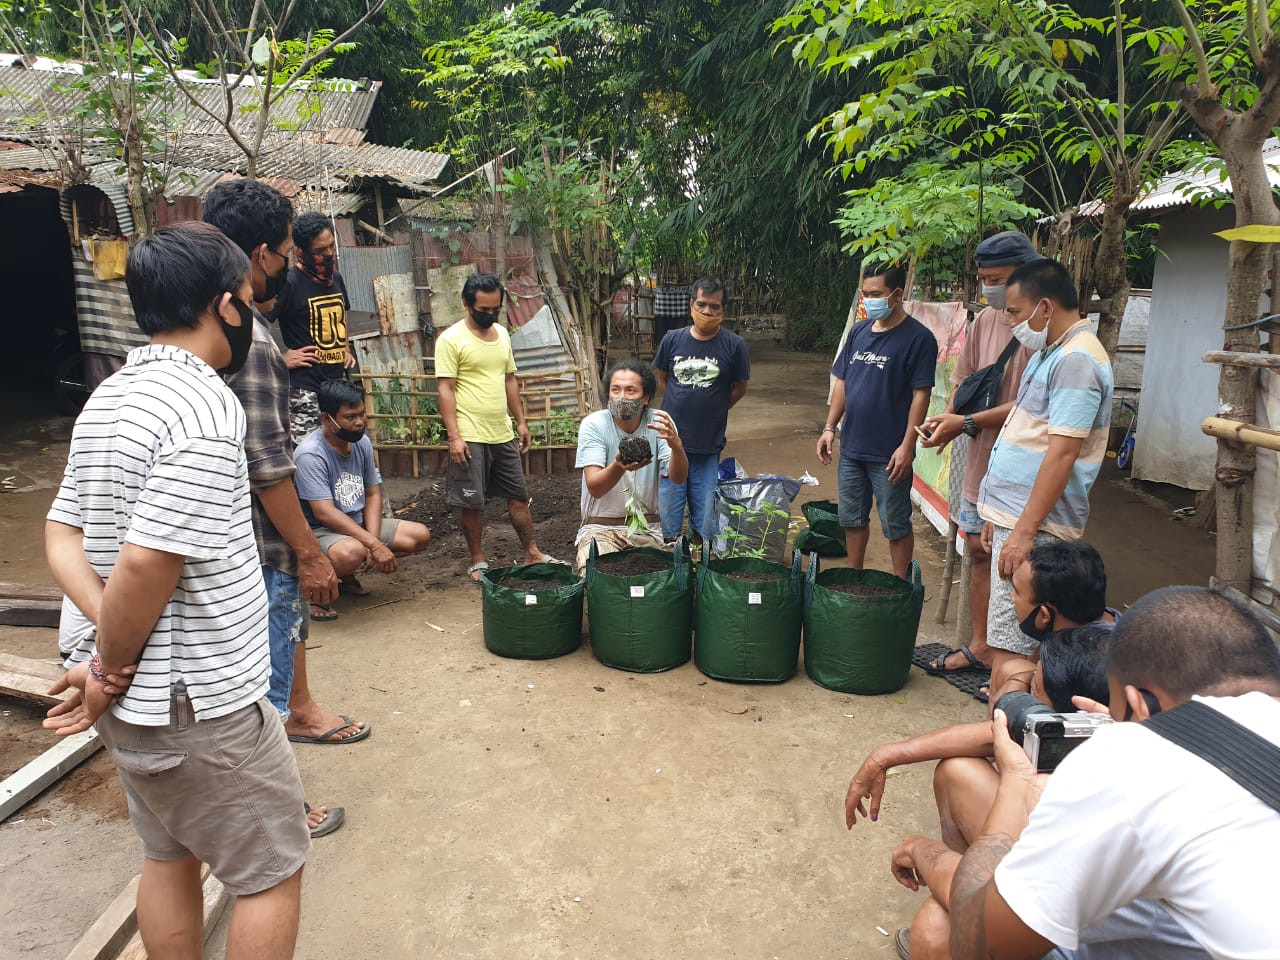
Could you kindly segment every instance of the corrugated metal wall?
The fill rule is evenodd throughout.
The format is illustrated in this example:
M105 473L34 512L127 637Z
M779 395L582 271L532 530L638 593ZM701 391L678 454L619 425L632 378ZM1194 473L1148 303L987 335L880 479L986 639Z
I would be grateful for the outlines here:
M392 246L368 247L341 247L338 268L346 284L352 309L371 312L378 311L373 286L373 278L382 275L413 273L412 249L409 244Z

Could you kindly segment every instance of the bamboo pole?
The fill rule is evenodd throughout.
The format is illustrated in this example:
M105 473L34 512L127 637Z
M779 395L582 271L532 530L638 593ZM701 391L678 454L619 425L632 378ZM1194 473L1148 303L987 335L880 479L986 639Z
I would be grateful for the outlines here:
M1274 451L1280 451L1280 431L1218 417L1208 417L1202 423L1202 432L1217 439L1240 443L1244 443Z

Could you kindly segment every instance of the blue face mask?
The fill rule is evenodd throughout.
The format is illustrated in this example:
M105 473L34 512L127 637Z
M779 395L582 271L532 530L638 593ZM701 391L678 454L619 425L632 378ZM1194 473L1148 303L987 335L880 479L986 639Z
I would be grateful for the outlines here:
M864 298L864 305L868 318L874 322L881 321L888 318L892 312L889 302L889 298Z

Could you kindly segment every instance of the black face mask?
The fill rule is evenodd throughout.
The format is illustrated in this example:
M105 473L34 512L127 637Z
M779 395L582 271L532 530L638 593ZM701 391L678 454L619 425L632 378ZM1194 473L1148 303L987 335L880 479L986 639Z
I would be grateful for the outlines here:
M241 322L238 327L230 325L223 320L220 313L215 313L231 351L231 358L227 365L217 371L224 375L233 375L242 369L246 361L252 343L254 316L253 309L234 294L230 293L230 302L240 316Z
M1150 716L1154 716L1160 713L1162 709L1158 699L1150 691L1139 688L1138 690L1144 701ZM1133 717L1133 707L1126 702L1125 714L1122 721L1126 722L1131 721Z
M500 311L486 312L472 309L471 314L472 319L483 329L487 329L493 326L500 318Z
M272 275L268 274L265 278L264 296L260 302L265 303L275 299L286 284L287 276L287 263L286 269L282 270L278 274Z
M1052 608L1042 604L1036 606L1028 616L1020 622L1019 626L1024 634L1037 642L1041 642L1050 634L1054 632L1056 619L1056 611ZM1041 630L1035 623L1038 612L1043 607L1049 611L1049 625Z
M333 417L328 417L334 426L336 436L340 439L348 443L358 443L365 435L365 430L352 430L341 427Z

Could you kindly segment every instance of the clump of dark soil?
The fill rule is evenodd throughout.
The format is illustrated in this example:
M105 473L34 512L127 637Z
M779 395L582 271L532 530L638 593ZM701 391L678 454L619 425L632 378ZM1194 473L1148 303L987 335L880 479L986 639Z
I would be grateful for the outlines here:
M859 583L837 583L826 585L827 589L837 592L856 596L871 597L899 595L902 591L882 586Z
M598 562L598 569L608 575L618 577L628 577L654 573L669 569L672 565L672 561L644 553L623 551L601 557Z
M626 437L619 443L619 457L622 463L626 465L646 462L652 459L653 455L651 446L646 436Z
M775 574L752 571L733 571L731 572L723 572L724 576L743 582L755 583L776 582L783 578Z
M560 589L570 585L561 581L514 578L505 578L498 581L498 585L503 587L526 592L536 592Z

